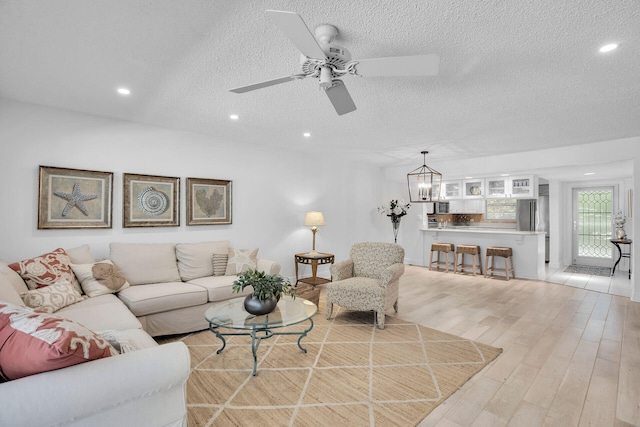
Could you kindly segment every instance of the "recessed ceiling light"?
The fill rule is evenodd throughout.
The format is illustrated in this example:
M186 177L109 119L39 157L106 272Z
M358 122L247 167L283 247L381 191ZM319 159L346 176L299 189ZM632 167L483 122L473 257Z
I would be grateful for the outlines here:
M583 174L586 176L595 175L595 173L593 172L588 172Z
M303 136L307 138L311 136L311 133L310 132L306 132L302 134L304 135Z
M235 114L232 114L228 117L232 120L238 120L239 118L239 116Z
M602 46L599 50L599 52L603 53L612 51L618 48L618 44L614 43L610 44L609 44Z
M121 87L117 89L117 92L121 95L130 95L131 91L127 88Z
M502 174L499 176L506 177L510 175L508 174L504 173L506 174Z
M471 176L466 176L465 179L473 179L473 177Z

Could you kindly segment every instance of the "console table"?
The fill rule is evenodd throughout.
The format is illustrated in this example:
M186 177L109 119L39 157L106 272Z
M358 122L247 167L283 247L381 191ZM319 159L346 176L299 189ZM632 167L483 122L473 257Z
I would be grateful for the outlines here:
M296 285L300 282L312 285L313 286L330 282L330 279L320 278L317 277L317 269L318 265L327 264L334 264L334 254L322 253L313 254L307 253L300 253L294 255L295 263ZM310 264L312 271L312 278L298 278L298 270L299 264Z
M623 257L629 259L629 280L631 275L631 257L630 259L631 252L631 248L632 240L622 239L610 239L611 243L617 248L619 254L617 259L612 270L611 276L613 276L615 272L616 268L620 262ZM620 245L628 245L628 251L623 252Z

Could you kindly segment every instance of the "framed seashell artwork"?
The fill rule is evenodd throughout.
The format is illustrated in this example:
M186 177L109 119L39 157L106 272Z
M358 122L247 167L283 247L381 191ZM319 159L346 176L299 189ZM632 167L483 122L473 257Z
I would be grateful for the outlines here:
M155 176L123 173L123 227L148 227L179 226L179 208L180 178L176 177Z
M195 178L187 178L187 225L199 225L228 224L232 224L232 198L231 181L227 180Z

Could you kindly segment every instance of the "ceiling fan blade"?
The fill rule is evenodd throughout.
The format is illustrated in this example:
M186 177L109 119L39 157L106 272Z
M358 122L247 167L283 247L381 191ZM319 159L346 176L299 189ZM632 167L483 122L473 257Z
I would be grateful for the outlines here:
M430 76L438 74L439 66L439 56L436 54L426 54L428 55L404 56L397 57L377 58L358 60L355 69L357 74L363 76Z
M270 10L265 12L294 44L302 54L308 57L316 59L325 59L326 55L320 47L317 41L303 20L301 16L294 12Z
M230 92L239 93L243 93L267 87L289 82L289 81L302 79L307 76L303 74L297 74L295 75L287 76L254 84L237 88L231 89Z
M346 87L342 81L338 80L334 80L334 85L327 89L325 91L329 99L333 105L338 115L342 115L357 110L356 106L351 97Z

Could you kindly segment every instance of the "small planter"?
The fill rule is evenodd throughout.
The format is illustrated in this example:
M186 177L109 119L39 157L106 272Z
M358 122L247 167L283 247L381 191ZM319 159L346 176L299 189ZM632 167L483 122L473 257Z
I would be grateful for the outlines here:
M263 301L258 298L258 296L252 293L245 298L244 303L244 307L247 312L251 314L258 315L262 315L270 313L274 311L278 303L278 299L274 297L268 299Z

